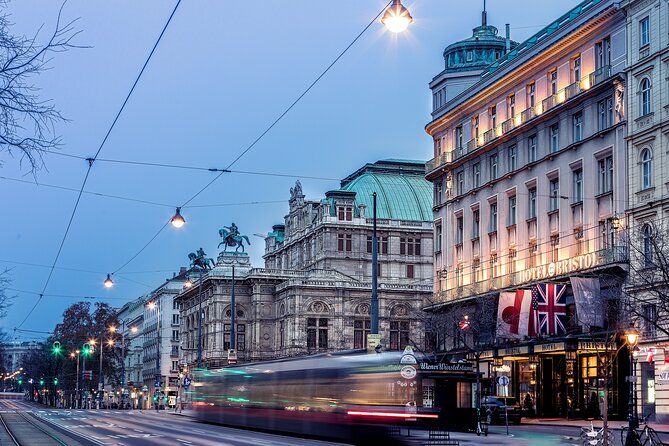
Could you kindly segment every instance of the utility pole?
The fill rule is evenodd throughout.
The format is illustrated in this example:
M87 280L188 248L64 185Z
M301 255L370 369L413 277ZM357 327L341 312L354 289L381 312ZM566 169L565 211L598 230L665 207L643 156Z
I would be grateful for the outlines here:
M233 262L232 269L232 277L231 300L231 329L230 350L236 350L236 325L235 292L235 266Z
M373 224L372 247L372 280L371 303L371 334L379 334L379 306L377 290L378 260L378 253L377 226L377 195L375 191L372 195L373 197Z
M199 276L199 280L198 303L198 334L197 341L198 339L197 354L197 367L202 369L202 300L201 296L202 292L202 268L198 266Z

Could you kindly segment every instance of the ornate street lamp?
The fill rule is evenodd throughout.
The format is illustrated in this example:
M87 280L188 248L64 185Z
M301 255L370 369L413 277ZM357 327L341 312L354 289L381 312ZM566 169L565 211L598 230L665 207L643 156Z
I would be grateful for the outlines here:
M640 338L639 333L635 330L631 330L625 333L625 341L629 350L630 364L630 370L628 379L629 383L628 420L629 421L627 434L624 446L640 446L641 444L639 436L636 430L639 424L636 414L635 397L636 385L636 379L634 359L634 350L638 343Z
M385 25L388 30L394 33L399 33L405 31L409 24L413 22L413 20L407 8L406 8L401 4L401 0L393 0L392 4L388 8L385 12L380 22Z

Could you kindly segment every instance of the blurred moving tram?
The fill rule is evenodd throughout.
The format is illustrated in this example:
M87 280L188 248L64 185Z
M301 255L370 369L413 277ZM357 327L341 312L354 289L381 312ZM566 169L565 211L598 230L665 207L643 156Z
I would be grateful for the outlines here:
M224 368L197 371L190 393L190 398L200 420L225 425L322 437L349 441L355 444L377 440L388 436L388 427L400 425L423 426L437 422L438 414L435 410L417 406L415 401L422 401L422 392L418 373L413 379L405 379L400 373L401 352L367 353L364 349L273 361L248 363Z

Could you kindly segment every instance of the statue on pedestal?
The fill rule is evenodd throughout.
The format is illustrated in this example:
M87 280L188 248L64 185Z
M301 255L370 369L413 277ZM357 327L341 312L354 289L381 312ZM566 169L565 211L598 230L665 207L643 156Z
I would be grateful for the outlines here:
M247 236L243 235L240 235L238 228L234 222L229 226L225 226L221 229L219 229L219 234L223 241L217 246L225 245L224 252L227 250L227 247L236 247L235 252L238 252L240 248L243 254L245 251L244 240L248 246L250 242Z

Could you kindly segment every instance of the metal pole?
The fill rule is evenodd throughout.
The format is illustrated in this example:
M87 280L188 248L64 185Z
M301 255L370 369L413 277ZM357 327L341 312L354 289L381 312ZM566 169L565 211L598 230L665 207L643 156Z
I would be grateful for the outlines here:
M99 376L99 386L98 395L99 393L98 409L100 409L102 405L103 393L104 381L102 371L103 346L103 340L101 335L100 342L100 353Z
M77 353L77 365L76 384L76 393L75 391L76 397L76 406L78 409L79 405L79 371L80 353Z
M236 337L235 325L236 321L235 308L235 267L233 263L232 268L232 277L231 300L231 330L230 349L236 349L236 340L235 335Z
M639 426L635 416L635 406L634 402L635 384L633 349L629 346L630 365L629 378L629 390L628 413L628 430L624 446L638 446L641 444L636 429Z
M373 224L372 247L372 282L371 305L371 334L379 334L379 307L377 291L377 279L378 263L377 259L378 253L378 246L376 226L377 222L377 195L375 191L373 194Z
M202 369L202 306L201 294L202 288L202 270L203 269L199 268L199 281L198 304L198 336L197 359L197 367Z
M126 371L125 366L125 347L124 343L125 331L125 321L123 321L123 325L121 335L122 333L122 373L121 382L122 392L125 382L125 375Z
M160 383L162 380L162 376L160 360L160 345L161 341L160 324L160 302L158 299L156 303L157 319L157 353L156 360L157 380L159 384L158 389L155 390L158 396L156 407L156 411L158 411L160 406L161 400L159 390L157 390L161 388Z

